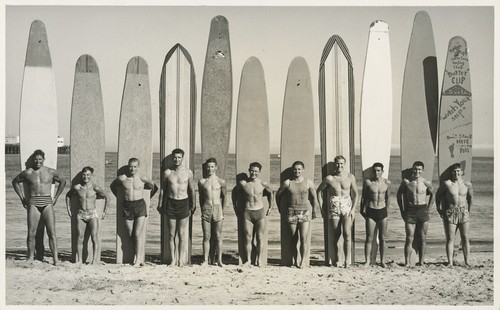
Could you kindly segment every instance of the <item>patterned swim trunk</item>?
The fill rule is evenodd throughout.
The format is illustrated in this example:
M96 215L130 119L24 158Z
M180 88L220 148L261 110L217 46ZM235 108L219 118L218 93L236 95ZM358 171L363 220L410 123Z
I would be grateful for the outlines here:
M302 210L298 210L288 209L288 217L287 219L289 224L295 224L307 222L309 221L309 214L307 210L303 211Z
M339 196L331 196L329 201L330 219L339 219L348 215L351 210L352 204L352 202L350 196L341 197Z
M469 222L469 212L467 207L465 206L461 206L463 207L456 207L446 210L447 221L452 224L461 224Z
M96 208L91 210L79 210L77 215L79 219L85 222L88 222L94 218L97 218L98 216Z

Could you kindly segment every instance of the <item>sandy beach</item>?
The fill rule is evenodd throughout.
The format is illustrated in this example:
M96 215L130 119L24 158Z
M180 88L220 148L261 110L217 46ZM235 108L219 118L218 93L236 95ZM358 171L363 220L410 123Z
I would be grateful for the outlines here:
M387 256L388 267L372 266L364 269L361 252L355 265L348 269L323 266L322 257L313 254L312 267L301 269L280 266L276 255L271 256L268 267L238 267L236 253L225 254L226 267L200 266L201 256L193 256L193 265L184 267L170 267L160 264L158 256L147 256L148 262L143 268L113 264L112 251L104 251L101 265L75 265L69 262L69 252L63 251L60 255L63 261L57 266L52 266L52 258L46 257L44 262L37 261L32 263L26 262L25 251L7 251L6 268L6 301L7 305L484 305L493 305L493 264L494 259L491 245L478 247L471 253L473 267L465 267L461 250L456 252L456 267L450 268L445 266L446 256L435 255L443 249L431 249L427 266L406 268L402 264L401 249L389 249Z
M426 267L403 268L404 227L395 200L391 202L386 257L388 268L384 269L378 266L363 268L364 258L363 249L364 221L358 211L356 215L355 264L351 269L338 269L324 266L323 229L322 218L312 221L311 267L304 270L280 266L279 215L276 211L271 213L269 220L269 259L267 268L243 268L237 265L236 218L230 207L225 212L223 258L226 267L200 266L202 258L202 236L199 209L193 219L193 250L192 265L182 268L168 267L159 263L159 235L160 219L157 212L151 207L148 229L147 264L141 268L115 264L115 200L111 201L109 216L103 221L102 232L103 241L102 264L77 266L70 262L69 222L63 202L58 202L56 212L60 265L53 267L47 240L44 262L27 263L26 258L26 215L9 183L17 171L17 156L7 156L6 239L5 265L6 305L380 305L458 305L493 306L494 296L493 207L492 175L488 172L493 167L491 159L476 159L475 204L471 227L471 268L463 267L463 254L456 239L455 266L452 270L445 266L446 259L443 226L435 210L431 212L427 244ZM68 156L60 155L61 171L66 174ZM114 167L110 167L107 183L113 178ZM151 205L156 206L156 196ZM392 165L398 165L396 157Z

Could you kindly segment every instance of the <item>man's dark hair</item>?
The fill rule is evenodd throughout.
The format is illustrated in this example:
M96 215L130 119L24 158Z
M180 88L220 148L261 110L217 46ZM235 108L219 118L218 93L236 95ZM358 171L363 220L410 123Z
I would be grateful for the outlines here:
M259 168L259 171L263 170L262 169L262 165L260 163L256 162L252 162L251 164L250 162L249 169L253 168L251 167L255 167Z
M300 165L304 168L305 168L305 164L301 161L296 161L292 164L292 168L296 165Z
M208 158L205 163L206 164L211 163L215 163L216 166L217 164L217 160L214 158Z
M413 167L417 166L421 166L423 170L424 168L424 163L421 161L415 161L412 166Z
M383 164L379 162L375 162L372 166L372 168L380 167L382 170L382 171L384 170L384 166Z
M38 149L34 151L32 155L34 157L39 155L43 157L42 158L46 159L45 158L45 153L40 149Z
M86 173L84 172L89 171L93 174L94 172L94 168L90 167L91 166L88 166L84 167L81 171L82 173Z
M184 157L185 152L181 149L179 148L177 148L173 150L171 154L171 155L180 154Z

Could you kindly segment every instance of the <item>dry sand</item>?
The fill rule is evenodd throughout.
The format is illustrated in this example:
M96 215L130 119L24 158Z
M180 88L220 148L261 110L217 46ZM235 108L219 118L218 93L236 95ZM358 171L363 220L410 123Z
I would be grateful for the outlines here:
M88 265L77 266L68 261L69 253L65 251L61 252L62 263L54 267L47 256L44 262L27 263L24 250L8 250L6 256L6 305L13 305L266 305L395 305L493 305L493 271L494 259L492 250L472 251L472 267L464 267L462 252L456 253L456 265L453 269L445 266L444 246L438 250L428 252L428 264L423 267L403 268L402 249L389 249L387 255L388 268L373 266L366 268L362 267L362 253L357 254L356 264L348 269L335 268L323 266L321 256L312 256L312 267L302 269L279 266L278 256L274 255L268 267L263 268L238 266L235 253L225 254L223 260L228 263L225 267L199 266L201 256L193 256L193 265L180 268L161 265L157 256L149 256L145 267L112 264L114 252L103 251L103 263L94 266Z

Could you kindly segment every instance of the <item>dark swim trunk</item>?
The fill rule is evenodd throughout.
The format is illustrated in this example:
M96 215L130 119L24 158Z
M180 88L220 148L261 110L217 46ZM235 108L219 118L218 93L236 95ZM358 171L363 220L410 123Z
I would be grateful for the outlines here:
M42 213L47 206L53 204L53 200L51 196L50 195L48 196L31 196L29 199L29 205L31 205L37 208L40 213Z
M381 209L366 208L366 216L376 222L378 222L382 220L387 217L387 207L385 207Z
M179 200L174 199L170 198L167 198L166 209L166 216L173 219L180 220L189 217L191 214L189 204L189 199L187 198Z
M430 220L429 213L429 209L426 203L421 205L408 205L408 207L406 211L406 222L412 224L417 224L417 221L418 222L422 223Z
M123 217L127 220L133 220L138 218L142 216L147 217L147 207L145 202L143 198L139 200L131 201L124 201L123 210Z
M250 221L254 224L260 220L266 217L266 208L263 207L263 208L256 210L251 210L245 209L244 214L245 221L246 220Z

